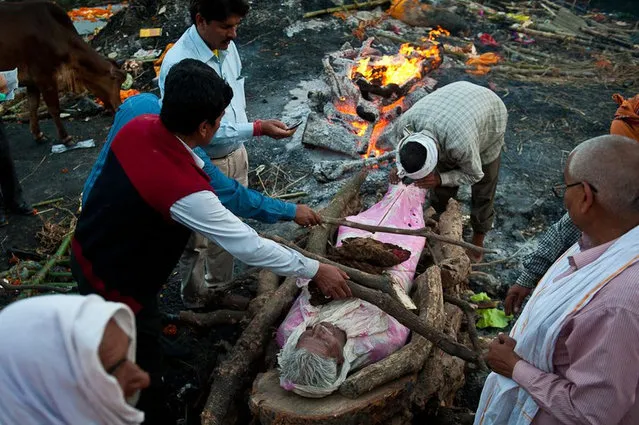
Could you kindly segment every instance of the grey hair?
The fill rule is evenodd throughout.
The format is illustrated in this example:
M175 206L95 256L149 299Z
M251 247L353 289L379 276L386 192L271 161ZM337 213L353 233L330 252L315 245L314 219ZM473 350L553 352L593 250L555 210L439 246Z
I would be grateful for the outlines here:
M281 380L290 382L297 385L301 385L324 389L329 388L335 384L338 376L338 369L336 360L324 357L303 348L297 348L292 344L286 344L278 355L278 359L280 375Z
M614 135L606 135L590 139L578 145L571 153L567 171L572 181L586 182L597 189L596 197L601 207L614 214L639 213L639 155L639 142L626 137Z

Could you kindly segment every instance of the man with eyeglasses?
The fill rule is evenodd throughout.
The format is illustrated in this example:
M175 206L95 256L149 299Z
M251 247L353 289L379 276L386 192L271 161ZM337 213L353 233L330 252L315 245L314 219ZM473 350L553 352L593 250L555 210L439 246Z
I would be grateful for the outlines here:
M544 425L577 424L634 425L639 423L639 368L633 366L639 355L639 209L639 145L631 139L622 136L608 135L594 138L580 144L569 155L564 171L563 199L570 218L582 233L580 241L569 248L546 272L509 335L501 334L490 343L485 363L494 371L487 378L475 418L475 424Z

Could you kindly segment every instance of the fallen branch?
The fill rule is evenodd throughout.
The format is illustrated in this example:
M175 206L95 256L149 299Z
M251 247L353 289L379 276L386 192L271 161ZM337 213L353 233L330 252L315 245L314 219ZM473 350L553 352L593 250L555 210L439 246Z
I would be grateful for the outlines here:
M310 18L327 14L344 11L353 10L364 8L379 6L390 2L390 0L370 0L363 3L357 3L330 8L314 11L308 12L303 15L303 18Z
M486 253L496 253L496 251L479 247L475 245L436 234L427 228L413 229L402 229L362 224L342 219L338 219L331 217L323 217L323 221L330 224L341 225L345 226L373 232L419 236L425 237L434 240L445 243L459 246L469 250Z
M308 196L308 193L303 191L298 191L300 192L296 192L274 196L271 196L276 199L281 199L281 200L298 198L299 197Z

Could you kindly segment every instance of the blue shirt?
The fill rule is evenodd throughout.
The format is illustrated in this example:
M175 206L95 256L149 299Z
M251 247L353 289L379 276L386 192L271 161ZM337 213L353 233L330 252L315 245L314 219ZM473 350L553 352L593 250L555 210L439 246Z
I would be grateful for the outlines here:
M204 162L203 169L211 179L210 183L221 203L234 214L240 217L255 219L267 223L274 223L280 220L294 220L296 212L296 205L267 197L256 191L247 188L225 175L212 163L204 150L198 147L193 150ZM135 117L146 114L159 114L160 110L159 99L154 94L144 93L129 98L120 106L115 116L114 122L106 141L88 177L83 190L82 202L85 203L92 188L104 165L111 143L120 129Z

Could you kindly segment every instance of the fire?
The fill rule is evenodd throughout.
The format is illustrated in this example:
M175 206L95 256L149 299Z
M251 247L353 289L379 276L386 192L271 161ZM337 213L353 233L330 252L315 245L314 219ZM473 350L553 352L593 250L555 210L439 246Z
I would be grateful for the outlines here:
M356 107L354 103L344 98L340 98L340 100L334 104L335 108L340 112L344 114L355 116L357 116Z
M389 123L388 121L382 118L375 125L372 132L366 154L363 158L368 158L372 156L376 157L382 155L383 151L377 148L376 143L386 127Z
M364 136L369 125L368 123L361 121L353 121L350 123L354 130L356 135L360 137Z
M360 60L357 65L351 69L351 79L364 78L367 82L385 86L391 84L396 84L401 86L413 79L418 79L422 78L422 73L424 69L429 67L432 63L439 64L441 58L438 46L437 38L443 35L450 35L448 31L440 27L430 31L426 41L431 43L429 47L423 46L419 46L409 43L401 44L398 54L394 55L385 55L380 58L375 59L368 57Z

